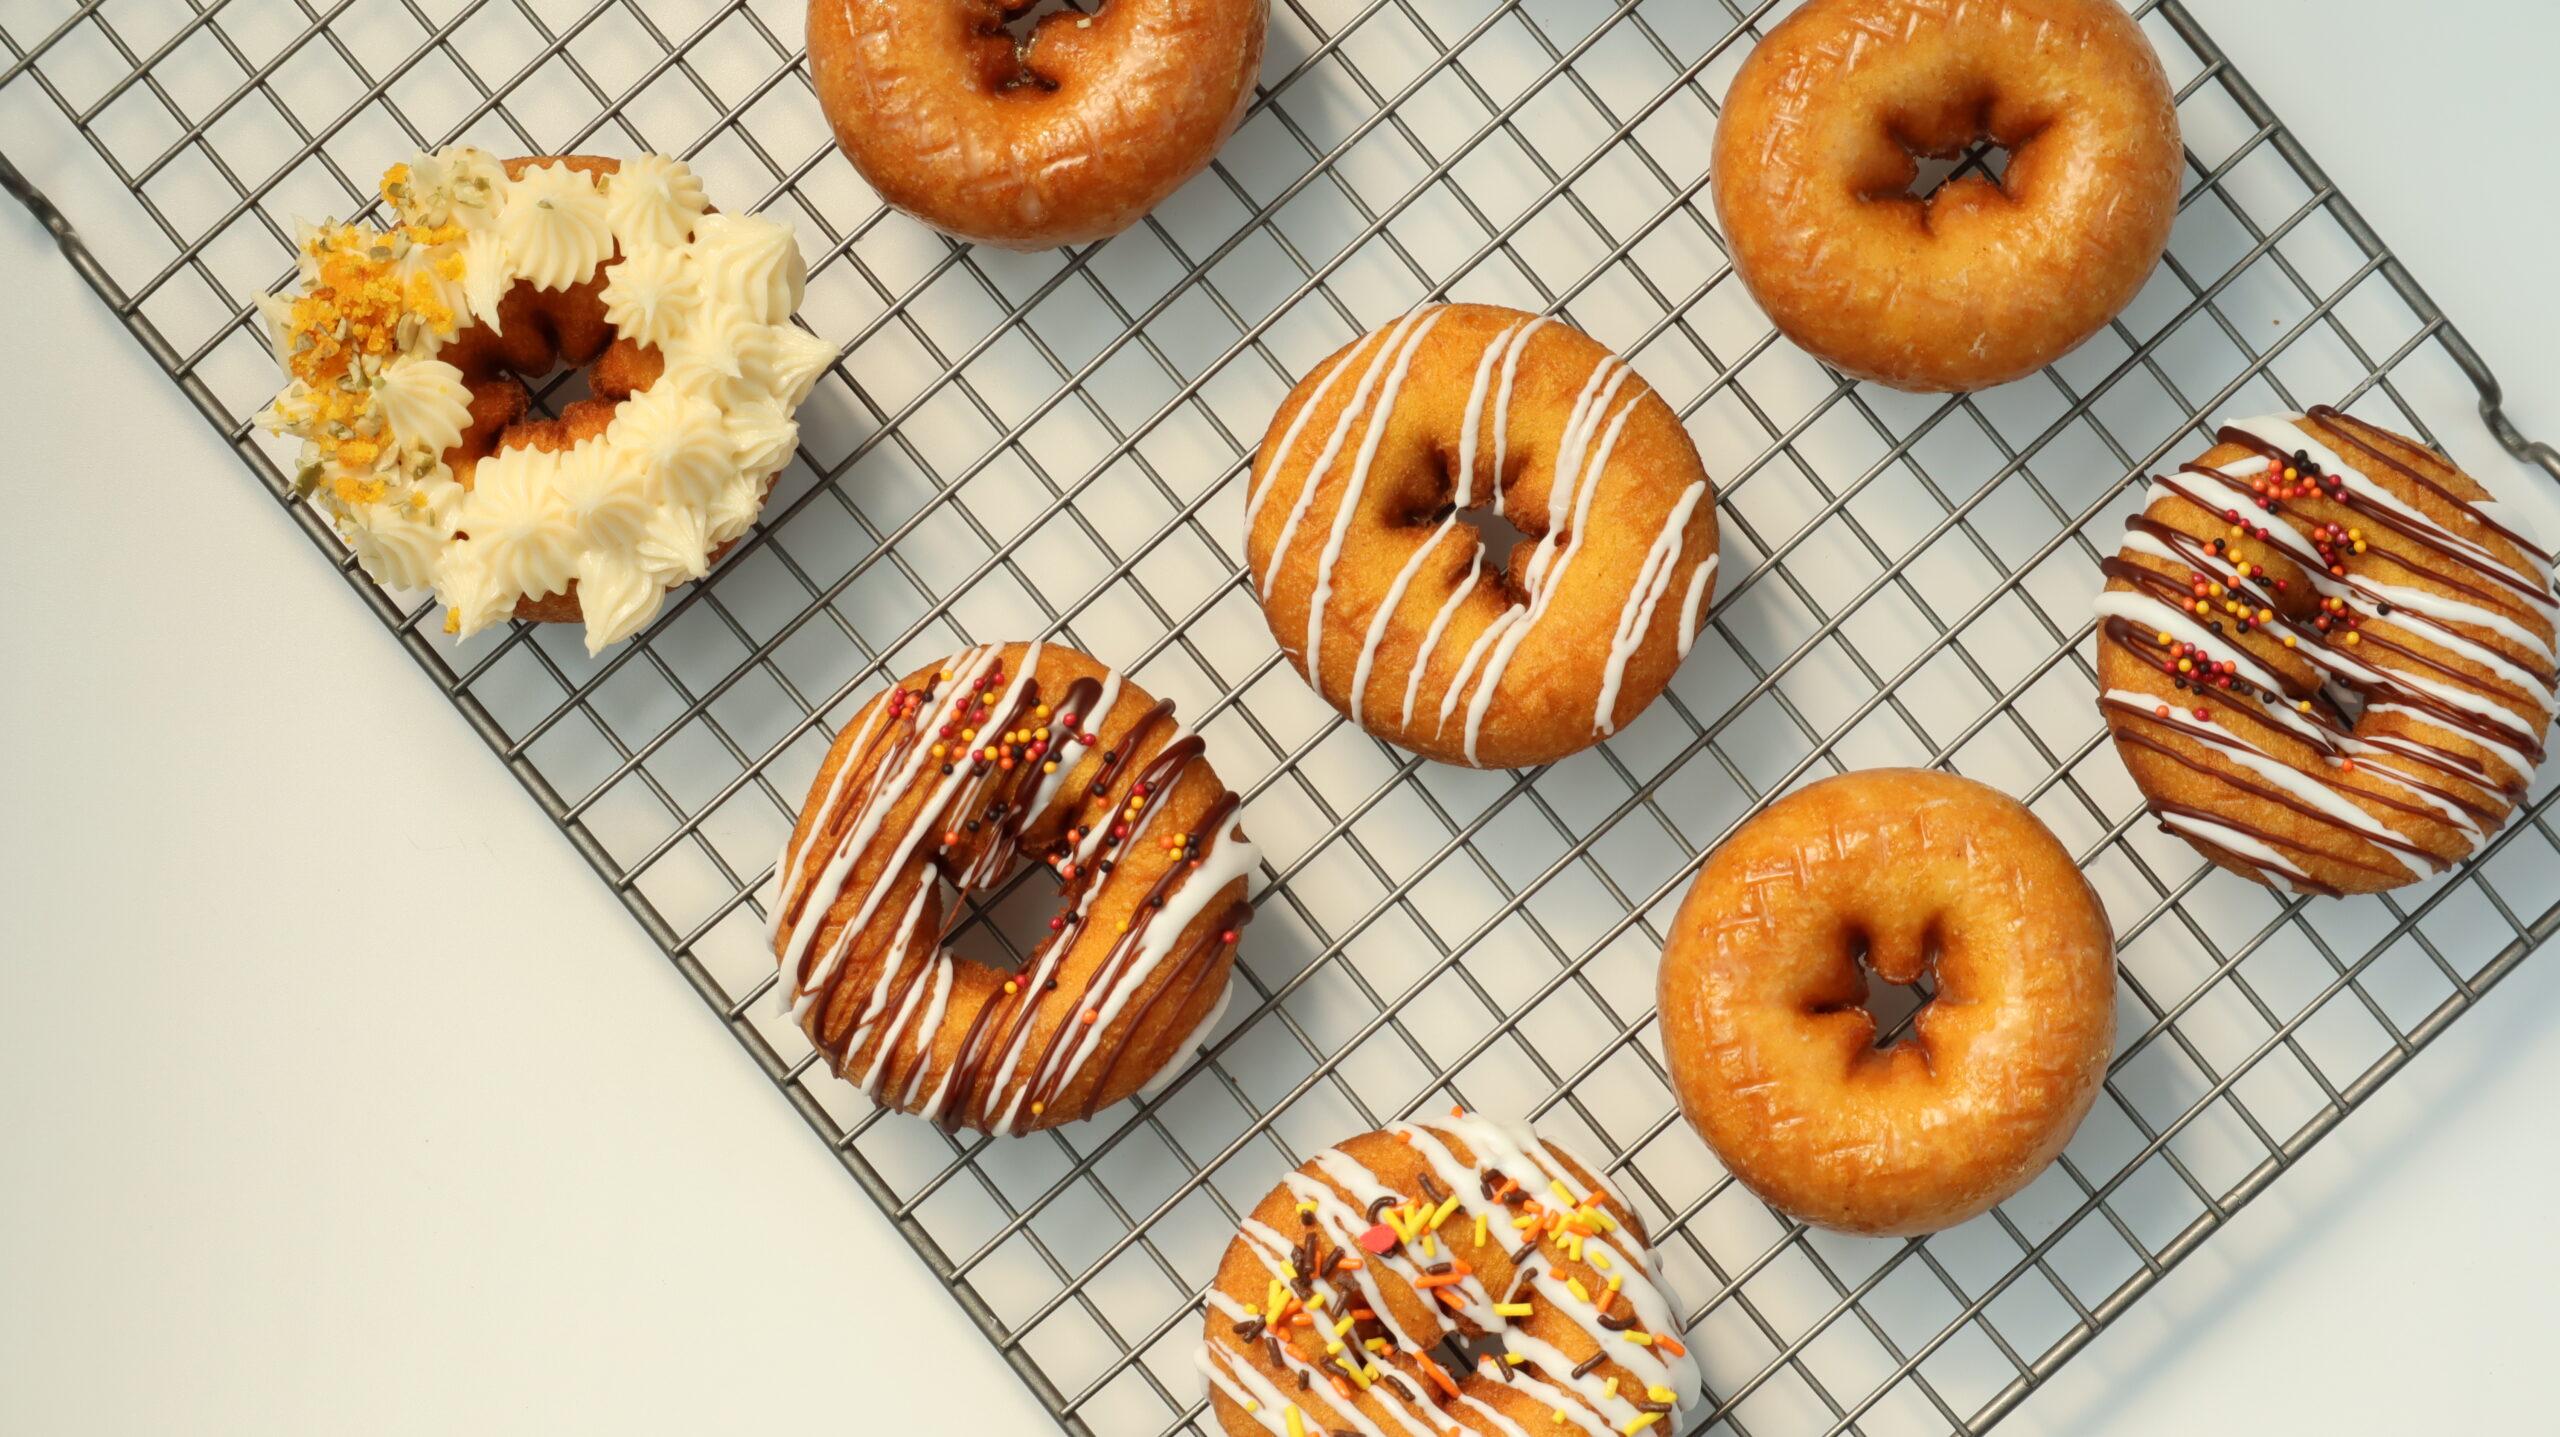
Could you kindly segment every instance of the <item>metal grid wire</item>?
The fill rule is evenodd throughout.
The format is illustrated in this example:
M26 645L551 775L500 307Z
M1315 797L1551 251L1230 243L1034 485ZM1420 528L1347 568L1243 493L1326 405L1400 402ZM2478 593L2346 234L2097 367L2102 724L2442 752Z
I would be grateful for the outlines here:
M1734 65L1785 5L1574 0L1277 0L1264 88L1218 164L1136 231L1075 253L974 252L886 212L832 152L800 59L798 0L8 0L0 6L0 179L56 231L77 268L283 501L277 449L245 423L275 384L249 301L288 273L292 218L355 212L388 161L457 138L503 153L668 151L692 160L720 202L792 218L814 263L803 320L846 350L803 414L802 447L753 536L637 641L590 661L572 628L446 640L432 604L375 590L310 511L286 505L537 798L1063 1424L1100 1435L1200 1431L1196 1302L1241 1212L1315 1147L1449 1101L1533 1119L1606 1163L1659 1236L1712 1396L1692 1432L1979 1432L2012 1407L2560 924L2552 787L2473 865L2389 897L2304 903L2234 880L2149 824L2095 714L2088 598L2144 473L2203 447L2214 417L2333 401L2446 446L2474 472L2555 455L2515 435L2476 356L2177 3L2134 8L2178 84L2190 173L2171 257L2125 317L2053 371L1981 396L1921 399L1842 382L1779 340L1731 278L1705 197L1707 136ZM975 640L1061 637L1127 669L1202 725L1268 859L1231 1009L1206 1059L1155 1100L1031 1139L996 1143L869 1111L775 1012L759 929L771 858L836 724L887 679ZM1238 576L1249 449L1293 377L1352 335L1437 295L1558 312L1628 357L1682 414L1722 487L1727 585L1673 690L1610 743L1545 770L1481 774L1420 763L1347 728L1285 668ZM1768 797L1830 770L1937 763L2019 794L2076 850L2120 931L2124 1026L2105 1094L2062 1162L1994 1214L1922 1241L1849 1240L1784 1223L1729 1179L1679 1119L1651 1033L1652 975L1665 921L1704 851ZM1031 900L1000 896L960 942L992 957Z

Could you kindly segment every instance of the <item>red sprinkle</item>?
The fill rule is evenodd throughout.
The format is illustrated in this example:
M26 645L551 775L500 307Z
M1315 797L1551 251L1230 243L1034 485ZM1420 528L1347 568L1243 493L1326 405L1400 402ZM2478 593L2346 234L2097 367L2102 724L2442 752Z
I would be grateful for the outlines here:
M1400 1240L1393 1227L1381 1221L1359 1237L1361 1247L1374 1254L1383 1255L1392 1250Z

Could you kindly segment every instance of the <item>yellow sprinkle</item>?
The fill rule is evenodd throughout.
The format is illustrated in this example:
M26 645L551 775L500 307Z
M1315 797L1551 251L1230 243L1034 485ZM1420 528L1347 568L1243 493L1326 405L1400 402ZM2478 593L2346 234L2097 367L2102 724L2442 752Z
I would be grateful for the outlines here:
M1551 1180L1550 1189L1564 1207L1570 1209L1579 1205L1569 1189L1559 1180Z
M1329 1292L1319 1291L1309 1298L1306 1303L1307 1307L1312 1310L1321 1310L1329 1303L1331 1295Z
M1354 1325L1355 1319L1346 1315L1331 1329L1336 1337L1347 1334Z
M1286 1280L1294 1281L1299 1275L1293 1264L1283 1261L1280 1265L1281 1274Z
M1568 1289L1577 1300L1587 1303L1591 1301L1590 1294L1582 1282L1577 1278L1568 1278Z
M1478 1213L1475 1218L1473 1239L1475 1244L1480 1247L1486 1245L1488 1238L1488 1214Z
M1592 1265L1604 1271L1610 1270L1612 1264L1605 1253L1593 1253L1590 1259Z
M1524 1213L1513 1218L1510 1225L1516 1230L1525 1230L1535 1224L1536 1218L1532 1215Z
M1306 1437L1306 1430L1298 1408L1292 1406L1286 1409L1286 1426L1290 1437Z
M1360 1365L1356 1364L1347 1358L1337 1359L1336 1364L1351 1377L1361 1390L1368 1390L1372 1381Z
M1244 1410L1249 1413L1254 1413L1260 1410L1258 1402L1249 1398L1243 1403Z
M1318 1205L1312 1200L1299 1203L1296 1209L1299 1213L1311 1214L1316 1212Z
M1659 1421L1663 1413L1647 1413L1630 1420L1619 1428L1621 1433L1632 1435Z
M1607 1379L1604 1384L1603 1396L1604 1400L1615 1400L1620 1379L1613 1376Z
M1622 1275L1612 1275L1607 1284L1607 1290L1614 1293L1620 1290L1622 1281Z
M1651 1346L1655 1340L1652 1334L1640 1331L1630 1331L1623 1334L1626 1339L1643 1346Z
M1578 1262L1583 1261L1584 1251L1584 1239L1579 1236L1574 1236L1569 1243L1569 1255L1572 1260Z
M1435 1230L1446 1222L1457 1210L1461 1201L1460 1197L1453 1193L1435 1211L1430 1221L1430 1226Z
M1568 1421L1567 1413L1560 1408L1554 1411L1552 1415L1552 1422L1562 1424Z
M1387 1340L1383 1338L1370 1338L1363 1344L1368 1350L1380 1352L1388 1350L1389 1345Z
M1031 1104L1031 1112L1036 1116L1041 1115L1045 1113L1045 1102L1040 1101L1036 1101Z
M1523 1365L1526 1361L1526 1357L1517 1353L1505 1353L1505 1359L1506 1363L1513 1366Z
M1658 1386L1649 1386L1646 1391L1647 1398L1652 1401L1662 1403L1677 1402L1677 1395L1673 1390Z
M1337 1340L1326 1343L1325 1351L1328 1356L1337 1356L1345 1350L1344 1344Z
M1533 1304L1523 1302L1521 1303L1499 1303L1493 1308L1497 1315L1505 1317L1525 1317L1531 1315L1534 1310Z

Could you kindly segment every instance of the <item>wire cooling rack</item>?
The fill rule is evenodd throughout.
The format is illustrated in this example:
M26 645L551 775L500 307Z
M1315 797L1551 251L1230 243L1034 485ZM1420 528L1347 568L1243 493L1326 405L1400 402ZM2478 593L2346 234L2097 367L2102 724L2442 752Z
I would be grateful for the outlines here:
M1313 1148L1452 1099L1540 1124L1607 1163L1658 1233L1712 1396L1692 1432L1980 1432L2012 1407L2560 925L2551 783L2478 862L2390 897L2303 903L2224 876L2149 823L2097 720L2087 602L2143 473L2202 448L2214 418L2333 402L2438 443L2493 480L2560 463L2507 426L2482 362L2178 4L2136 7L2178 86L2190 173L2169 261L2120 322L2045 375L1972 398L1916 398L1843 383L1776 338L1724 266L1703 172L1718 96L1779 5L1531 0L1278 0L1263 91L1218 164L1135 232L1073 254L973 252L885 212L832 150L801 64L797 0L7 0L0 4L0 177L410 649L1066 1427L1100 1435L1200 1431L1196 1304L1240 1213ZM814 262L803 320L846 350L803 414L803 446L752 537L637 641L589 661L573 625L447 641L433 606L367 583L245 423L276 383L249 301L286 275L293 219L355 212L386 163L453 138L505 153L669 151L691 159L721 203L792 218ZM759 929L771 858L836 724L887 679L975 640L1063 637L1127 669L1202 725L1267 857L1233 1006L1205 1060L1155 1100L1032 1139L992 1143L869 1112L776 1013ZM1612 742L1545 770L1478 774L1414 761L1341 724L1284 666L1239 578L1242 489L1250 448L1294 376L1359 331L1442 294L1559 312L1628 357L1683 415L1723 488L1726 587L1673 690ZM1678 1117L1650 1031L1660 929L1703 852L1769 796L1834 769L1936 763L2020 794L2076 850L2122 935L2123 1030L2105 1095L2061 1163L1992 1215L1920 1242L1849 1240L1788 1225L1729 1180ZM1003 937L981 922L960 941L997 957Z

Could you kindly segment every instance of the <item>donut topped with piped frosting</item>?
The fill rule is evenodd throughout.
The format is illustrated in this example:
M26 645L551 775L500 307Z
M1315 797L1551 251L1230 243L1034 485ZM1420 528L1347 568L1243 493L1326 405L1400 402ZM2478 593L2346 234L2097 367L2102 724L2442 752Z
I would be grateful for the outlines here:
M701 180L682 162L654 154L621 161L580 156L504 160L459 146L413 157L384 175L382 224L304 224L297 238L297 284L259 301L287 385L259 419L268 430L302 441L292 464L295 489L329 519L369 575L392 590L432 590L447 609L446 630L464 636L505 618L583 622L591 653L635 632L656 615L669 588L698 577L747 530L797 441L794 413L838 351L789 321L803 294L806 268L789 224L711 210ZM587 367L591 397L541 415L524 385L561 367Z

